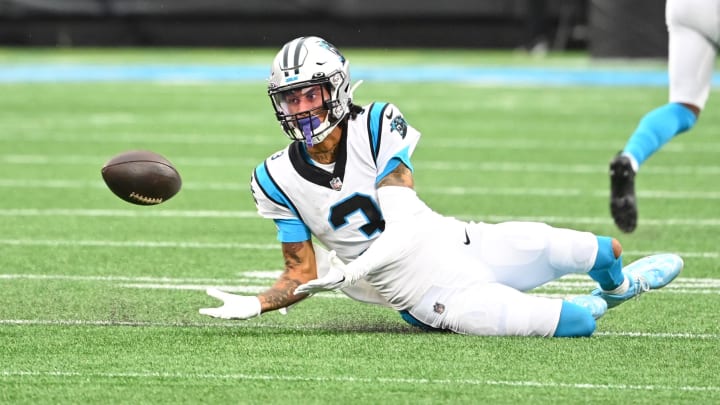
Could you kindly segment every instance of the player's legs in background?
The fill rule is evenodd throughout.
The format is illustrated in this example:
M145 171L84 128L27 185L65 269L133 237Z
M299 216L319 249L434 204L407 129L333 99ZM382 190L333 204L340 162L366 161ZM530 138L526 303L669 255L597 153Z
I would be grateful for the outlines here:
M717 53L717 49L720 44L720 0L668 0L666 4L666 18L669 35L669 59L668 63L669 83L669 102L674 103L682 103L695 108L696 112L704 109L712 84L712 77Z
M683 124L689 126L685 130L690 129L705 106L712 86L712 81L718 46L720 46L720 0L668 0L666 13L669 35L669 59L668 63L669 85L669 104L680 104L692 112L695 120L691 117L687 117L687 111L682 111L678 114L683 116L679 119L682 132ZM684 117L687 122L681 122Z
M609 165L610 191L610 211L615 223L621 231L628 233L632 232L636 229L638 220L638 209L635 188L635 177L640 165L674 136L691 128L696 119L694 113L684 105L677 103L669 103L650 112L643 117L622 151L613 158Z
M696 122L696 112L703 108L708 98L716 55L715 46L700 32L684 25L669 25L669 60L668 64L669 82L669 103L648 112L641 120L621 153L629 157L635 172L654 153L675 136L691 128Z
M635 189L635 177L641 165L675 136L688 130L695 124L699 112L703 109L710 90L719 32L720 16L720 0L668 0L666 8L666 17L669 34L669 59L668 63L669 83L669 103L648 112L641 120L622 151L611 160L609 171L611 187L610 208L614 220L619 229L625 232L633 232L637 225L638 211Z
M641 165L673 137L691 128L697 119L693 111L685 105L678 103L668 103L647 113L641 120L620 155L628 158L632 169L636 173Z

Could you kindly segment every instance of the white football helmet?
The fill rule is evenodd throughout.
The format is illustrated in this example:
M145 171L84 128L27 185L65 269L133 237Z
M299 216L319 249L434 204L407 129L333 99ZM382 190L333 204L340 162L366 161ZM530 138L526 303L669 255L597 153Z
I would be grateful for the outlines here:
M322 38L313 36L296 38L284 45L273 61L268 87L268 92L278 119L285 133L294 141L303 141L309 146L322 142L339 123L349 114L352 97L350 82L349 63L339 50ZM299 89L322 84L322 105L305 111L291 111L287 99L293 94L297 94Z

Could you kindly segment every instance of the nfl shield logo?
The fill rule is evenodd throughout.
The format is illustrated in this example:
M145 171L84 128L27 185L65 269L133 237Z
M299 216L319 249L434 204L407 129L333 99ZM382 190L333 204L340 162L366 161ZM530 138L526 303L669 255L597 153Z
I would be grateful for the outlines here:
M331 186L333 190L340 191L342 187L342 181L337 177L335 177L330 180L330 186Z

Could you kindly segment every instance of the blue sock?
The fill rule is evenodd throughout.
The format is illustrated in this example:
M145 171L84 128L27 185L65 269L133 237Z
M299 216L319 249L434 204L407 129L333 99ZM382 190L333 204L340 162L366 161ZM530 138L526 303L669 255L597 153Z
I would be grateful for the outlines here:
M621 285L624 280L624 276L622 272L622 256L615 258L612 246L612 237L597 236L598 244L598 251L595 263L588 274L593 280L597 281L602 289L608 291L612 290Z
M592 335L596 328L596 322L589 310L578 305L567 301L563 301L561 309L560 318L553 337L587 337Z
M693 112L683 105L678 103L669 103L655 109L647 113L640 121L637 127L625 146L623 152L632 155L640 165L655 152L676 135L681 133L691 128L695 123L697 119Z

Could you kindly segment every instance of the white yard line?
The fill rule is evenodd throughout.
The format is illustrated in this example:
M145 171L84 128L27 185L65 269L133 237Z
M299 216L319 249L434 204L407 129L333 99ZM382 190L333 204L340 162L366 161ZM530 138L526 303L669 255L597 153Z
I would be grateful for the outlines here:
M216 278L186 278L164 277L134 276L87 276L60 274L0 274L0 280L16 280L20 279L29 280L49 280L72 281L120 282L139 283L162 283L166 284L201 283L222 284L231 284L246 283L261 279L275 280L275 277L255 277L252 271L246 274L242 274L237 278L230 279Z
M256 294L267 289L270 283L275 280L281 272L280 270L257 270L239 274L235 279L154 277L144 276L90 276L54 274L0 274L0 280L35 280L46 281L50 280L82 282L101 282L112 283L124 288L204 291L212 286L230 292L249 294ZM576 295L589 293L597 285L584 274L569 275L533 290L533 294L557 298L565 298ZM671 284L663 289L662 293L691 295L695 294L710 295L720 295L720 279L680 277ZM323 298L347 298L344 294L337 292L326 292L316 296Z
M269 243L265 244L257 243L234 243L230 242L226 243L182 241L145 241L141 240L129 241L95 240L38 239L0 239L0 246L4 245L11 246L64 246L126 248L181 248L204 249L238 249L261 250L275 250L280 248L278 243ZM720 258L720 252L684 251L672 251L685 258L706 259L716 259ZM624 252L625 256L633 256L640 257L658 253L653 251L642 251L626 250Z
M539 197L590 197L607 199L609 196L609 190L594 190L590 191L576 188L531 188L520 187L514 188L492 187L426 187L418 186L418 194L428 193L433 194L468 195L491 196L519 196L524 197L528 196ZM639 190L637 194L638 198L649 199L715 200L720 199L720 191L681 191L659 190ZM0 179L0 185L3 183Z
M123 248L171 248L210 249L240 249L265 250L280 249L279 244L228 243L210 243L196 242L174 241L120 241L98 240L40 240L0 239L0 245L21 246L52 246L104 247Z
M230 283L235 284L259 280L274 280L281 274L282 270L252 270L245 272L239 273L237 278L179 277L126 276L96 276L61 274L34 274L12 273L0 274L0 279L11 280L17 279L42 280L87 281L114 282L145 283L180 284L188 283L193 284L203 283L222 284ZM720 289L720 279L712 278L701 278L679 277L668 288L674 285L681 286L685 288L706 288L711 287ZM571 274L547 284L551 286L564 285L575 287L585 287L595 285L585 274Z
M478 162L438 161L417 159L415 163L416 167L428 170L445 171L515 172L578 174L607 174L607 164L537 163L518 161L489 161L478 158ZM108 160L111 156L61 155L33 155L7 154L0 156L0 164L15 165L91 165L99 167ZM173 163L180 167L186 166L203 167L253 167L261 163L263 159L238 158L212 158L172 157ZM682 176L720 174L720 165L649 165L642 170L643 175L678 175ZM545 142L537 145L546 145L554 150L561 146L556 143L549 143ZM698 152L709 152L704 147L698 146ZM720 148L714 148L713 153L720 152ZM517 149L522 148L518 146L509 149ZM524 150L525 145L518 143ZM538 148L532 145L533 150ZM471 146L462 149L473 148Z
M505 196L562 197L574 197L583 196L597 198L608 198L608 190L594 190L590 191L577 188L566 188L478 187L425 187L419 186L418 191L422 194L446 194L463 196L468 195L491 196ZM105 189L106 185L102 181L78 180L12 179L0 179L0 188L15 188L24 189L28 188L43 189ZM720 191L683 191L661 190L638 190L638 198L650 199L715 200L720 200ZM187 182L183 184L183 188L188 190L209 191L243 191L248 190L248 184L244 183L224 182Z
M500 172L541 173L578 174L600 174L607 175L607 165L537 163L502 161L463 162L447 161L431 161L419 160L415 166L424 170L447 171ZM671 175L715 175L720 174L720 166L684 166L679 165L675 166L657 166L643 167L642 172L644 176L649 174L666 176Z
M102 165L112 157L110 156L93 156L71 155L0 155L0 164L17 165L77 165L84 166L91 165L95 166ZM196 157L191 158L173 157L172 162L176 165L180 166L207 167L233 167L254 166L262 162L262 159L240 158L224 158L210 157L206 158Z
M0 216L16 217L35 216L105 217L152 217L175 218L215 218L222 219L235 218L240 219L263 220L256 211L183 210L151 209L52 209L19 209L0 209ZM470 220L490 222L519 221L529 221L551 223L594 225L611 225L612 221L609 216L593 217L535 216L517 216L483 215L464 213L447 213L453 216ZM642 218L642 226L678 226L701 227L715 227L720 226L720 218L666 218L660 219Z
M211 320L207 322L172 322L138 321L96 320L67 319L61 320L22 319L0 319L0 325L33 326L44 326L117 327L140 327L163 328L222 328L275 329L312 330L327 330L330 326L313 324L291 325L286 325L274 323L265 323L254 321L233 321ZM720 340L720 334L693 333L643 332L603 332L599 331L593 335L598 336L644 338L657 339ZM405 324L399 323L399 325L405 326Z
M129 378L146 379L206 380L257 381L310 382L337 382L349 384L397 384L413 386L420 385L463 386L501 386L518 387L532 389L560 388L581 390L646 391L712 392L720 391L720 387L716 386L659 385L605 384L583 383L566 383L554 381L510 380L466 379L431 379L407 377L403 378L393 377L377 377L367 378L351 376L319 376L297 375L273 375L194 373L175 373L142 371L134 372L85 372L61 370L43 371L13 370L0 370L0 377L4 378L43 377L54 377L62 379L75 378L85 379L92 378L125 379Z
M156 207L142 207L146 209L65 209L61 208L35 209L0 209L0 216L20 217L45 216L96 217L156 217L179 218L215 218L226 219L235 218L262 219L256 211L228 211L206 210L176 210L152 209Z
M489 215L485 216L481 215L465 214L449 214L457 217L489 222L522 221L543 222L551 224L555 223L570 224L595 225L612 225L612 220L608 217L576 217L550 216L511 216ZM663 226L713 227L720 226L720 218L709 218L705 219L701 218L696 219L690 218L669 218L659 219L643 218L640 220L643 227L652 226Z
M488 139L480 137L467 137L455 138L449 143L442 137L423 136L420 146L430 149L466 150L470 149L485 150L561 150L584 151L607 151L611 156L614 151L608 147L608 142L599 140L575 140L561 139L554 142L532 138L513 137L509 139ZM209 134L162 134L126 132L116 134L128 142L140 142L149 139L162 139L163 144L196 145L200 144L211 145L241 145L266 146L273 151L285 146L281 138L270 137L265 134L245 134L241 136L235 133L223 134L219 133ZM80 136L64 134L60 135L46 130L47 126L28 122L23 128L34 129L31 133L6 133L0 134L0 142L18 142L29 143L33 142L65 144L76 143L107 143L108 139L101 131ZM720 152L720 142L685 142L679 140L664 146L663 151L667 153L700 153L711 154ZM115 113L109 121L106 117L99 117L107 122L132 122L136 117L126 114L119 116ZM46 155L0 155L0 163L4 156L48 156ZM83 159L104 157L79 155Z

